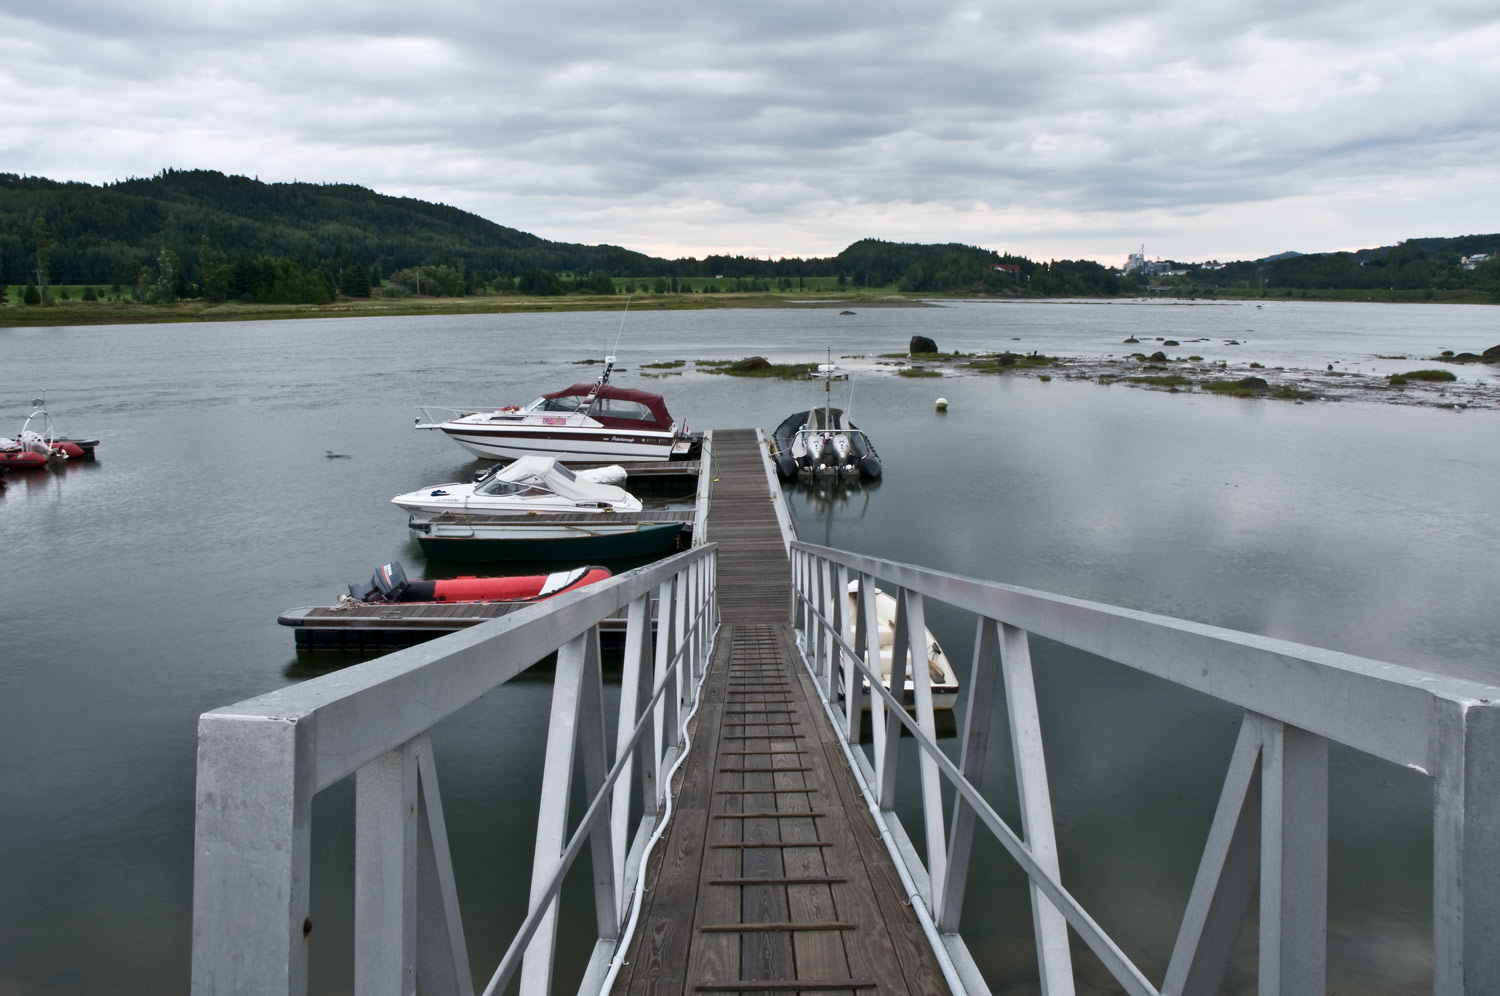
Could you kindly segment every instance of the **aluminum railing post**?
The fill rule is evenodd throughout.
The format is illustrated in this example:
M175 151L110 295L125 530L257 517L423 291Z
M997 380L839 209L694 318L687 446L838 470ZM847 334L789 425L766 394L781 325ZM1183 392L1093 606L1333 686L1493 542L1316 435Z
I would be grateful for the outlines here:
M799 550L794 549L789 552L789 575L788 610L789 616L788 621L795 633L799 627L798 610L799 606L798 591L799 565L803 553Z
M883 696L879 695L873 686L882 682L881 628L878 616L877 591L873 576L862 574L859 598L859 611L867 632L866 663L872 674L870 691L871 715L870 723L873 743L873 765L876 783L884 785L885 747L889 730L886 704Z
M569 799L578 738L587 652L587 634L582 634L558 649L542 780L529 901L533 909L545 898L548 882L558 866L567 836ZM547 902L547 909L526 949L520 972L520 996L547 996L551 988L557 927L558 897Z
M1260 758L1264 736L1261 716L1245 712L1197 874L1162 987L1162 996L1213 996L1221 991L1223 979L1259 879L1261 827L1261 790Z
M406 996L416 990L416 961L418 817L417 811L418 767L414 742L408 742L360 768L356 775L355 826L355 879L354 982L356 996Z
M473 996L474 988L463 928L441 799L429 735L424 733L415 740L418 769L418 840L416 969L418 990L426 996Z
M677 742L681 743L685 739L688 714L687 706L693 681L693 663L690 657L691 647L688 641L688 635L691 585L686 571L680 571L674 579L673 646L674 653L680 654L675 672L676 678Z
M1008 625L1001 625L1001 659L1021 807L1023 835L1038 864L1051 876L1061 877L1027 631ZM1074 990L1067 924L1059 911L1033 885L1031 890L1034 927L1044 996L1071 996Z
M897 705L889 709L885 718L885 734L880 747L880 760L877 768L879 784L877 795L879 808L884 812L892 812L895 807L896 780L901 732L901 724L896 712L904 701L904 688L910 651L908 605L904 590L899 587L895 593L896 611L891 645L892 651L890 672L887 676L887 688Z
M1500 699L1475 702L1445 703L1438 715L1435 735L1434 842L1434 993L1440 996L1475 996L1500 992L1500 838Z
M855 658L872 668L875 673L879 673L878 629L870 630L863 609L863 589L868 582L866 575L856 573L854 583L855 590L849 596L852 631L851 645L855 648L855 655L848 659L845 671L845 686L846 704L844 738L851 746L858 745L862 734L862 717L866 696L863 676L855 667ZM870 651L873 642L873 657Z
M307 990L307 950L313 925L309 913L309 840L313 783L309 723L209 713L199 719L193 901L192 992L197 996L226 993L299 996Z
M947 853L946 848L947 835L942 800L942 784L936 760L924 750L919 755L919 771L927 855L928 893L925 897L929 910L934 910L936 885L946 878ZM932 697L924 603L922 595L914 590L904 589L902 595L907 607L908 627L908 641L914 689L914 709L919 729L934 742L937 736Z
M962 744L959 767L966 781L975 785L982 784L995 692L1001 670L1000 647L1000 623L982 616L976 624L975 646L962 732ZM934 918L940 933L958 933L971 855L975 814L972 806L960 795L955 798L949 836L949 862L946 875L934 885L939 890L934 902Z
M643 714L643 705L651 693L648 649L650 641L649 593L632 601L626 611L626 637L623 659L615 754L616 764L625 751L633 729ZM616 784L611 802L611 825L613 864L622 876L629 843L628 823L633 772L626 766ZM655 770L648 760L654 757L655 751L637 746L636 751L637 766L640 770L644 814L653 815L657 812L654 794Z
M679 696L676 675L669 671L676 650L673 637L675 608L675 578L666 578L657 590L657 614L655 638L654 687L667 683L654 711L654 730L653 749L657 754L656 768L660 772L665 760L678 743L678 725L677 721ZM665 783L658 780L656 789L658 807L664 799Z
M1260 996L1321 996L1326 990L1328 792L1328 740L1287 724L1267 722L1262 755L1262 803L1259 978Z
M579 751L582 755L584 798L591 801L602 793L610 769L604 708L599 629L596 623L584 634L585 650L579 698ZM621 896L620 877L623 873L623 851L618 867L614 859L610 821L602 817L594 819L590 833L591 861L594 880L597 938L612 939L619 937Z
M832 652L830 656L826 694L830 701L836 701L837 681L845 676L845 672L852 669L852 664L848 660L842 645L850 639L848 582L849 569L837 564L834 569L830 604L832 612L831 618L837 638L830 641ZM850 697L845 687L845 704L847 709Z

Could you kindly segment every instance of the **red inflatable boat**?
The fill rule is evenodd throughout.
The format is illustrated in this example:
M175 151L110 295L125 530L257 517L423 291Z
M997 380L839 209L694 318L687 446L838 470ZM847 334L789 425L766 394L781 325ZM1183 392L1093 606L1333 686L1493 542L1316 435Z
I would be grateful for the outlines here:
M89 439L78 440L59 437L44 406L44 398L32 401L33 410L22 424L21 430L14 439L0 437L0 468L31 469L45 467L51 461L74 459L92 460L98 441Z
M363 603L420 602L522 602L537 601L610 578L612 573L604 567L593 566L541 575L519 576L474 577L417 581L407 579L400 564L393 562L378 566L370 582L349 584L349 597Z

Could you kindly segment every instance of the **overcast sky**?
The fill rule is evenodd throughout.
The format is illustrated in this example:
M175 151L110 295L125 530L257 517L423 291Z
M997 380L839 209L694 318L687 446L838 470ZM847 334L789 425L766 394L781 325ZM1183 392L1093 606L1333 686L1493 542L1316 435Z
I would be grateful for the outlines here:
M0 170L98 183L175 168L206 168L278 181L352 182L386 193L443 202L551 240L619 245L655 255L830 256L859 238L972 244L1039 258L1091 258L1115 264L1143 243L1148 256L1188 260L1252 258L1290 249L1311 252L1389 244L1407 237L1500 231L1500 3L1490 0L1412 3L1328 0L994 3L540 3L230 0L0 0Z

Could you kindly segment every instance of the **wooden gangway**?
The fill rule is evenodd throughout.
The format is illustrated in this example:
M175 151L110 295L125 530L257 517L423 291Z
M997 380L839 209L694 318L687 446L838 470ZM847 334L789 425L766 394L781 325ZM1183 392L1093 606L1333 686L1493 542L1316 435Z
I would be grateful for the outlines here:
M1257 936L1259 992L1319 996L1329 987L1329 754L1334 747L1431 778L1433 993L1482 996L1500 991L1500 687L795 540L758 432L717 432L707 455L714 487L697 498L706 542L661 561L361 665L211 711L199 717L192 992L305 996L315 932L311 905L314 797L349 778L354 782L354 989L363 995L544 996L558 970L578 993L989 993L1040 984L1052 996L1079 994L1074 961L1084 953L1129 996L1182 996L1226 990L1233 953L1248 922ZM1130 924L1104 926L1068 886L1086 885L1103 853L1078 864L1064 885L1030 645L1035 636L1191 692L1240 719L1186 906L1178 880L1153 883L1184 911L1171 949L1147 950ZM526 911L485 986L474 985L432 734L437 725L544 660L555 661ZM955 752L938 742L926 668L910 669L915 709L902 708L901 673L871 670L883 636L877 592L896 602L891 641L898 662L922 660L928 604L972 615L976 628ZM973 861L979 845L1004 852L1025 877L1031 905L1037 974L1015 969L1017 951L961 915L1005 886L992 862ZM1008 732L1019 832L983 790L990 739ZM606 709L600 633L624 618L619 693ZM563 914L565 877L592 878L593 916ZM593 938L587 958L559 967L558 930ZM491 751L485 760L513 768L515 755ZM584 813L568 809L581 785Z
M705 681L690 752L667 835L647 873L646 897L628 958L613 987L618 994L725 992L939 993L948 991L936 960L795 648L788 613L790 567L760 444L753 430L718 431L714 434L714 478L707 529L720 551L718 586L721 624Z

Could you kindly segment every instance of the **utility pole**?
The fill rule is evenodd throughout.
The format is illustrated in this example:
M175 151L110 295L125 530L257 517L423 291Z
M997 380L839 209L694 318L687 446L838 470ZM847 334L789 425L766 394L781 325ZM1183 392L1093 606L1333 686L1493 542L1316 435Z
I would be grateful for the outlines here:
M51 305L48 284L48 277L50 253L50 243L44 218L39 216L34 222L33 231L36 247L36 255L37 263L36 272L41 306L47 306Z

